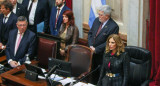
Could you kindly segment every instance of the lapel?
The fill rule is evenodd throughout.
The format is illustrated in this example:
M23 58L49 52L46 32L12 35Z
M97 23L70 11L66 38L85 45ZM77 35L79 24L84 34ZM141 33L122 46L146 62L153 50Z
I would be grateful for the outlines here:
M30 0L25 0L25 1L27 1L26 3L23 3L27 5L27 11L28 11L28 5L29 5L29 2ZM23 0L24 1L24 0Z
M3 22L3 19L4 15L2 15L0 19L0 28L1 26L0 30L1 30Z
M20 10L19 4L17 2L16 14L19 14Z
M58 17L58 19L57 24L59 22L62 15L65 9L65 4L61 11ZM57 13L57 8L56 10L56 15Z
M38 1L35 13L34 22L35 22L37 14L38 14L37 11L38 13L40 6L41 8L40 4L40 0L38 0Z
M26 30L23 36L23 38L22 38L19 46L17 51L18 53L20 49L23 44L25 44L26 39L27 41L28 34L28 30Z
M7 26L11 24L8 23L12 22L12 15L13 15L12 11L5 25L4 33L5 31L6 33L7 28L11 26ZM3 16L4 18L4 15ZM2 20L2 22L3 22L3 21Z
M13 32L13 45L14 47L12 48L15 53L15 45L17 36L18 31L18 27L17 30L16 30L14 34Z
M105 33L107 29L108 30L110 29L108 28L110 23L110 18L108 21L101 30L97 36L97 37L105 31Z
M6 25L9 25L9 24L11 21L13 13L11 11L11 13L6 23ZM7 27L8 27L8 26L7 26Z

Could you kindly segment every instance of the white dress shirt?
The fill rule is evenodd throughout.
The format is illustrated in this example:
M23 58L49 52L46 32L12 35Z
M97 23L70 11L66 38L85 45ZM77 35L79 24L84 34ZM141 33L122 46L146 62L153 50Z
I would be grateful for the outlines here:
M60 10L59 13L60 15L62 8L63 10L64 4L59 8L57 5L57 9L61 9ZM58 10L57 10L56 17L57 19L58 14Z
M5 23L7 23L9 16L10 18L11 12L6 16L4 14L3 22L5 19ZM6 17L6 19L4 18Z
M19 45L17 45L19 37L20 37L20 33L18 29L18 32L15 45L14 55L16 55L17 49L16 51L16 47ZM24 34L22 32L21 41L22 39Z
M29 17L29 25L34 25L34 19L37 6L38 2L38 0L34 0L33 4L32 5L32 6ZM32 2L32 0L29 1L28 9L27 9L28 11Z
M103 28L108 21L110 19L106 20L103 24L101 30Z
M16 14L17 2L15 6L14 4L13 11L12 9L13 13L15 13Z
M18 33L16 39L15 47L14 52L14 56L15 56L17 51L16 48L18 46L17 43L20 36L20 33L18 29ZM9 62L14 60L11 59L10 60L9 58L8 63L11 63ZM22 32L22 34L21 41L22 39L24 34ZM17 63L20 65L20 62Z

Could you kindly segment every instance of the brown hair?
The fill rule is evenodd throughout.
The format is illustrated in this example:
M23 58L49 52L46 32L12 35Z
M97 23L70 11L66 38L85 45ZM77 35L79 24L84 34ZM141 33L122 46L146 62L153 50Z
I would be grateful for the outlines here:
M13 6L12 3L6 0L4 1L0 4L0 6L4 5L5 8L10 10L11 12L13 10Z
M69 25L70 25L74 26L75 24L73 12L69 10L67 10L63 12L63 15L66 15L68 18Z
M112 37L114 41L115 41L116 45L117 56L119 56L121 53L122 52L126 51L124 49L124 44L122 40L119 35L115 34L113 34L109 36L107 40L106 47L106 53L110 52L109 45L109 41Z

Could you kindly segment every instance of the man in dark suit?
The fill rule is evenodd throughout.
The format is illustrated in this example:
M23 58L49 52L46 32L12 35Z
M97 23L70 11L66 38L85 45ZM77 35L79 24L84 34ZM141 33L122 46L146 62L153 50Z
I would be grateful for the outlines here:
M55 0L47 0L49 1L49 6L51 12L52 9L54 5L55 7Z
M11 3L7 1L3 1L1 4L1 10L2 14L0 14L0 49L5 49L6 48L5 44L6 45L8 39L9 31L14 28L16 28L17 17L12 11L13 7Z
M44 28L43 32L47 32L49 27L49 15L50 17L49 13L49 9L48 0L23 0L22 4L27 10L27 17L29 24L28 26L30 30L36 33L37 33L37 24L42 23L40 22L44 22Z
M88 40L89 46L94 52L92 63L93 65L92 64L92 69L95 69L97 66L102 64L103 54L105 49L106 43L106 41L109 35L114 34L118 34L119 30L119 28L115 21L110 17L111 13L111 7L107 5L104 5L100 7L98 12L99 16L99 17L95 19L91 29L90 30L88 34ZM98 79L99 75L99 71L98 69L97 74L93 75L95 76L94 79L93 83L96 84L97 84Z
M10 31L9 36L8 43L7 41L6 54L8 62L9 63L11 67L17 67L19 65L23 64L26 60L27 59L31 59L29 60L33 59L34 55L35 48L36 44L36 34L31 31L28 29L27 28L28 23L26 18L24 16L20 16L19 18L18 16L17 23L17 28Z
M64 2L65 4L65 0L56 0L56 7L53 7L51 12L50 21L50 27L51 35L57 36L59 34L59 30L63 20L63 16L62 15L65 10L71 10L66 6L65 6Z
M13 7L13 13L15 13L18 17L21 16L26 16L26 11L25 7L17 2L17 0L8 0L12 3Z

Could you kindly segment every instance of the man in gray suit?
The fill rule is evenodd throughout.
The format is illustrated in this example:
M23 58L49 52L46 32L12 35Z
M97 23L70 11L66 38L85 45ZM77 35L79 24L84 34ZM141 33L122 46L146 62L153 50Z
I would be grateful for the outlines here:
M98 13L99 15L100 16L95 19L91 29L90 30L88 34L88 42L89 46L94 52L93 58L92 61L92 69L95 69L97 66L102 64L102 60L104 51L105 50L106 42L107 39L109 35L114 34L118 34L119 30L119 28L115 21L111 18L111 7L107 5L104 5L100 7ZM97 74L93 74L94 77L95 75L93 82L95 84L97 84L98 79L99 75L99 71L98 69Z

